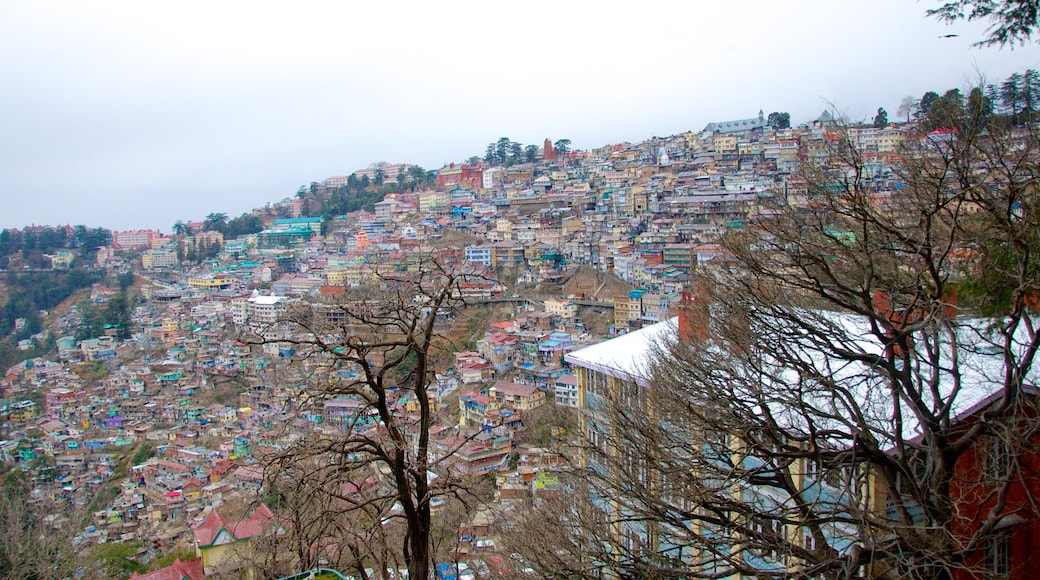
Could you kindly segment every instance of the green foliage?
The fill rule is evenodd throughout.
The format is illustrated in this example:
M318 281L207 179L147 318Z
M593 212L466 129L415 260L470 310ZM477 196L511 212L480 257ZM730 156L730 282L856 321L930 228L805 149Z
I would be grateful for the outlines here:
M130 461L131 465L140 465L144 463L149 459L155 456L155 451L150 444L142 444L135 452Z
M370 211L374 210L374 204L382 200L385 194L377 189L367 189L368 186L361 186L361 181L368 181L363 178L358 184L357 189L352 189L349 185L331 190L326 198L315 207L320 215L342 215L364 209Z
M974 46L1000 46L1020 44L1024 45L1031 39L1037 28L1040 11L1036 0L952 0L944 2L940 7L927 10L927 14L949 24L962 20L975 21L981 20L989 22L988 37L976 42Z
M767 118L767 125L776 130L785 129L790 127L790 114L787 112L771 112Z
M538 156L538 147L532 144L528 145L524 148L524 154L526 162L532 163L536 161Z
M966 98L959 89L951 89L940 95L934 91L928 91L920 98L916 118L924 131L971 127L990 127L995 121L1005 126L1020 126L1035 121L1037 111L1040 107L1040 72L1028 68L1024 73L1013 73L1001 83L970 88Z
M156 558L151 568L153 571L162 568L164 568L173 564L175 560L187 561L195 559L197 557L195 551L192 549L182 549L166 554L164 554Z
M25 272L7 271L6 276L8 299L0 309L0 362L0 366L6 367L18 361L29 357L43 355L50 343L42 344L35 350L27 352L18 351L15 347L16 341L28 338L43 329L43 322L39 315L39 311L53 308L60 304L78 289L88 287L101 279L103 273L76 268L68 271ZM26 327L15 334L15 321L23 317L26 321Z
M879 107L876 115L873 121L873 126L876 128L883 128L888 125L888 116L887 111L883 108Z
M132 559L142 548L141 542L113 542L115 543L98 544L90 549L88 557L93 564L92 568L109 578L127 578L133 573L144 573L148 571L148 567Z
M203 228L208 231L217 231L223 233L226 228L228 218L226 214L222 213L211 213L205 217Z
M133 272L128 271L121 274L117 277L117 281L120 291L125 293L127 289L133 286L135 280Z
M109 372L103 363L99 361L89 361L77 365L74 370L79 378L89 384L99 382L108 376Z
M124 339L131 338L131 316L135 302L125 293L120 293L105 303L97 304L86 303L81 305L82 317L80 326L77 331L75 339L80 340L102 336L106 331L106 327L115 329L117 338Z
M238 217L234 218L227 222L224 232L225 239L232 239L239 236L257 233L263 230L264 224L260 216L250 213L244 213Z
M276 512L283 507L284 502L284 498L281 494L277 493L271 493L264 498L263 503L271 510Z

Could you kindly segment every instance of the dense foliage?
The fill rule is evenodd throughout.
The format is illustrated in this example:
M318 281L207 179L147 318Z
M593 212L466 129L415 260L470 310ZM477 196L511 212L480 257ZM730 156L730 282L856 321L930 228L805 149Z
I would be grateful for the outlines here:
M50 261L45 257L60 250L73 250L80 259L86 259L100 247L111 244L112 232L104 228L88 228L84 225L51 227L47 226L0 230L0 269L6 269L11 266L13 260L19 260L18 266L41 269L50 267Z

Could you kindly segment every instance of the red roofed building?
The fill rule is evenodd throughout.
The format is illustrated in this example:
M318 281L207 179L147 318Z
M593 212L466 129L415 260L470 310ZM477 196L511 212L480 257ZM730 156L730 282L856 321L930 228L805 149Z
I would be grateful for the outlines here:
M131 580L204 580L206 576L201 558L195 558L195 559L184 561L177 559L170 565L145 574L133 573L130 577Z
M479 165L473 165L463 164L457 165L452 163L438 171L438 185L442 187L458 186L474 190L478 190L482 187L483 179L483 167Z
M283 533L285 529L266 505L261 504L249 517L238 522L229 522L214 509L201 524L193 530L195 536L196 552L200 556L207 575L240 571L245 572L249 567L249 558L252 552L252 540L271 533L277 534Z

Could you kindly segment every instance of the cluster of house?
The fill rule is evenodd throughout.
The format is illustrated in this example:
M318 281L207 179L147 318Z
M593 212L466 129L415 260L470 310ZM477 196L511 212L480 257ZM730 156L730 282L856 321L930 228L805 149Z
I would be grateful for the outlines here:
M617 334L667 319L692 271L720 253L713 236L754 216L778 190L797 196L805 186L788 176L805 160L823 157L836 146L835 126L828 115L798 128L774 129L758 118L709 125L703 131L563 155L547 154L538 162L501 167L470 163L442 168L436 189L390 194L371 211L361 211L327 221L302 215L303 199L285 200L276 208L293 217L272 220L262 232L229 240L213 230L171 237L147 230L113 233L113 247L98 252L99 266L127 268L127 250L138 250L146 300L133 310L133 338L120 341L114 331L82 341L61 337L57 361L30 360L9 369L0 383L1 459L34 471L39 500L85 505L96 489L118 477L119 494L96 514L82 539L93 541L144 540L159 549L187 541L205 558L208 548L242 540L239 528L221 520L217 508L229 498L250 496L263 481L255 456L285 444L284 433L377 427L377 419L358 420L358 401L343 397L300 406L298 388L273 378L293 356L292 346L274 341L248 347L236 333L272 329L290 306L308 296L336 296L348 288L406 272L429 253L446 252L475 270L505 269L516 273L518 284L555 283L583 263L637 287L627 297L604 299L597 283L569 297L548 298L497 324L469 351L457 353L452 373L442 368L430 400L439 411L443 396L459 391L458 416L434 428L435 453L452 453L450 468L461 474L500 473L500 495L511 498L555 489L553 452L521 444L525 415L544 404L580 409L583 399L579 375L570 373L564 357L592 340L577 314L582 306L613 310ZM878 168L878 180L890 178L880 169L906 133L900 126L853 128L852 136ZM470 300L512 300L513 289L491 280L461 288ZM221 248L215 258L188 268L177 253L180 244ZM157 456L121 466L117 458L146 442ZM441 241L450 230L468 234L457 246L445 249ZM413 414L417 403L402 395L394 412ZM107 370L104 377L81 378L78 371L99 366ZM262 529L271 518L262 512L251 526ZM343 179L332 176L319 189L336 187ZM102 303L115 292L100 291L95 298ZM224 395L232 380L240 386L233 395ZM506 469L519 457L517 471Z
M767 208L776 195L799 198L807 185L792 175L801 163L826 159L847 136L859 149L880 187L894 179L885 168L910 129L901 125L849 127L840 132L828 113L800 127L778 129L768 125L764 117L712 123L700 131L560 155L548 148L540 160L506 167L472 163L446 166L438 172L437 188L389 194L370 211L360 211L328 220L302 215L308 206L307 198L287 199L257 213L293 216L270 221L264 231L227 240L216 230L169 237L153 231L114 232L114 249L142 249L142 266L160 278L181 268L177 247L220 247L218 257L190 270L185 280L165 290L171 300L198 289L237 295L261 285L282 296L336 291L336 287L361 285L408 263L452 230L470 235L460 246L463 260L475 266L518 269L520 283L554 282L577 264L589 264L643 291L620 302L615 320L620 330L662 320L659 302L671 300L686 286L691 269L711 261L721 250L713 242L719 231L738 226ZM345 176L333 176L312 188L316 195L327 194L348 181ZM474 289L475 296L499 295L507 289L492 285ZM99 262L121 258L118 252L101 252ZM204 222L185 225L203 231Z

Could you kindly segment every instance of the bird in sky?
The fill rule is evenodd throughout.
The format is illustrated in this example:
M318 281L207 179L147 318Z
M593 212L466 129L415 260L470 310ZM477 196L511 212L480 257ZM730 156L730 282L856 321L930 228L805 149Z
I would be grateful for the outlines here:
M947 34L945 35L940 36L937 38L952 38L960 36L957 34Z

